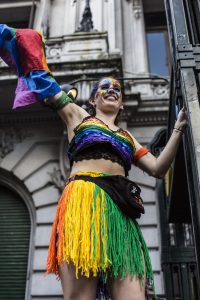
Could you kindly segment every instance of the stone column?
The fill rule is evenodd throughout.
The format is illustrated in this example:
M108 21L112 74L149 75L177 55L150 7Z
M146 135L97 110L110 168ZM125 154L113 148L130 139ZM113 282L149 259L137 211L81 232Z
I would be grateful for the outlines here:
M142 0L123 0L122 3L123 10L124 40L123 39L124 45L124 51L123 55L124 59L124 75L129 76L135 74L147 73L148 70L146 39L143 9Z
M115 25L116 43L116 48L119 49L121 55L122 55L124 50L123 39L123 24L122 7L122 1L120 0L115 0Z
M110 54L114 53L119 52L116 48L116 37L115 18L116 18L115 11L115 0L109 0L104 2L104 3L103 22L105 30L108 31L109 50Z
M76 19L77 9L79 9L79 0L76 4L73 0L67 0L69 1L65 1L64 14L63 26L62 30L62 34L64 35L73 34L77 28L76 27Z
M50 33L50 37L58 37L63 35L63 30L66 16L65 13L65 6L68 1L64 0L53 0L51 6L51 12L49 17Z
M49 30L49 23L50 5L50 0L42 0L38 3L36 3L36 10L34 22L34 29L35 29L42 32L46 37Z

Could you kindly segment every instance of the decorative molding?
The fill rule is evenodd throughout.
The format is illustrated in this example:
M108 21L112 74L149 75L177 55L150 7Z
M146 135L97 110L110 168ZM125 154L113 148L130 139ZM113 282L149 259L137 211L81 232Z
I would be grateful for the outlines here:
M132 2L133 10L134 14L137 20L138 19L141 17L142 13L142 4L141 0L125 0L128 2Z
M137 110L136 108L132 109L129 108L131 107L127 107L125 106L122 117L122 121L126 121L128 126L131 127L131 126L135 127L144 126L159 126L163 125L166 126L167 124L168 116L168 112L166 111L156 111L150 110L149 112L145 112Z
M53 171L54 172L48 172L49 176L50 174L52 184L57 188L58 188L59 191L62 192L65 185L65 181L61 173L61 170L59 169L54 168Z
M47 110L43 109L45 110L35 111L28 111L24 112L20 111L16 111L14 114L13 112L7 113L0 113L0 128L6 131L9 126L16 126L17 128L25 126L27 128L35 126L41 126L41 124L48 123L52 124L56 122L58 124L62 124L60 119L58 115L54 112L50 110Z
M93 26L92 15L90 7L90 0L85 0L86 2L85 8L83 13L82 20L81 19L80 25L77 30L77 32L89 32L94 31Z
M103 59L107 59L109 57L108 40L108 36L107 32L96 32L77 32L73 34L67 35L62 38L48 39L45 46L46 50L47 63L51 63L53 62L57 63L79 62L91 60L97 60L99 61Z
M51 58L51 59L54 58L60 58L62 54L62 45L58 44L55 44L51 46L46 45L45 47L47 60L48 59Z
M151 87L154 93L154 96L157 98L161 98L165 97L165 98L167 97L168 99L169 95L169 84L164 84L166 85L161 84L157 84L155 83L151 85Z
M24 131L25 130L17 130L13 128L6 130L0 130L0 158L2 159L7 155L14 150L15 146L17 143L21 143L24 139L32 136L33 135L29 133Z
M125 95L135 94L135 96L138 92L140 94L141 102L147 99L150 100L167 99L169 99L169 88L170 90L169 82L165 81L161 78L155 79L139 77L136 77L135 81L134 78L130 80L125 81L124 84L124 89Z
M68 142L67 132L65 131L64 130L60 143L59 159L60 169L62 176L66 181L70 173L70 165L69 160L67 156Z
M68 141L67 137L67 133L68 132L64 131L60 142L59 161L59 167L61 167L57 169L55 168L54 167L53 172L49 173L52 182L55 187L57 188L62 192L68 177L69 177L70 171L70 165L69 160L67 156Z
M142 13L142 5L141 0L133 0L133 8L134 14L137 20L138 19L141 17Z

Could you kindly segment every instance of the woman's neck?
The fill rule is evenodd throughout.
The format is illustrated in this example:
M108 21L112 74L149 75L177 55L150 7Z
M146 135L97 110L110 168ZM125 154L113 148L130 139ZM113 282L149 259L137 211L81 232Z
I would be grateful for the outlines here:
M105 114L101 112L98 112L96 115L97 119L98 118L108 125L112 128L114 128L114 129L118 127L115 124L116 115L110 114L105 113L107 114Z

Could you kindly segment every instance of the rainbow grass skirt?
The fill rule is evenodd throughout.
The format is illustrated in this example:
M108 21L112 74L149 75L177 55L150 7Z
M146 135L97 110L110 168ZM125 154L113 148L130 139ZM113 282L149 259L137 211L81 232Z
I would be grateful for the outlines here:
M124 215L106 192L94 183L81 180L74 180L67 184L60 198L52 230L47 260L47 273L52 272L59 276L59 267L64 261L68 263L73 262L76 272L76 277L83 275L87 277L92 276L97 276L102 271L108 276L118 278L124 278L129 274L136 276L142 281L147 278L153 281L153 274L148 250L137 221L129 218ZM94 177L103 176L108 176L110 175L97 172L81 172L76 175L85 175Z

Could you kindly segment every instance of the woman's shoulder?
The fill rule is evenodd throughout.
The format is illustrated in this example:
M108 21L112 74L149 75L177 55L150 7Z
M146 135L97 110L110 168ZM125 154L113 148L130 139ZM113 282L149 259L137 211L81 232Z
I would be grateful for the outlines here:
M92 118L92 116L88 114L89 115L87 115L84 117L82 119L74 128L73 130L75 134L76 134L78 130L81 126L82 125L88 120Z

